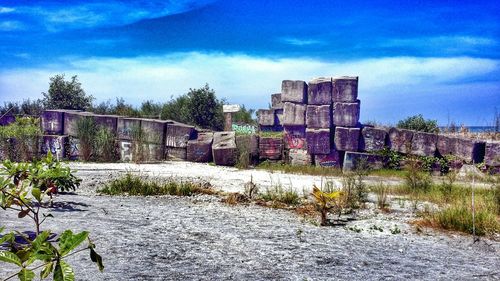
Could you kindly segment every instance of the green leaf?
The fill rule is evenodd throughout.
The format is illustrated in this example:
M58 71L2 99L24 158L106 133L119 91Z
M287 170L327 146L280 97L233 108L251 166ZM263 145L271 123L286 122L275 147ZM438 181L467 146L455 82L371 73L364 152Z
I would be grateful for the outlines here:
M34 251L38 251L41 247L43 243L47 240L50 234L50 231L44 231L38 235L32 242L33 248Z
M0 251L0 261L1 261L18 265L18 266L22 266L22 263L19 257L13 253L12 252L4 251Z
M95 251L91 246L90 251L90 256L92 261L96 263L99 269L99 271L103 272L104 268L103 262L102 261L102 257L98 254Z
M73 234L71 230L67 230L65 231L64 231L60 238L59 243L60 251L60 255L63 256L67 254L80 245L83 241L87 239L89 233L86 231L84 231L74 235Z
M23 268L18 274L19 280L24 281L30 281L34 279L35 275L35 273L31 270Z
M4 236L0 237L0 245L7 241L13 241L14 239L14 235L13 233L10 233L6 234Z
M54 281L74 281L74 274L73 270L67 263L62 260L59 260L56 265L55 268L53 277Z
M32 194L35 199L39 202L41 201L41 192L39 188L33 188L32 190Z
M40 273L40 279L44 279L48 277L50 273L54 270L54 264L53 262L49 262L43 269Z

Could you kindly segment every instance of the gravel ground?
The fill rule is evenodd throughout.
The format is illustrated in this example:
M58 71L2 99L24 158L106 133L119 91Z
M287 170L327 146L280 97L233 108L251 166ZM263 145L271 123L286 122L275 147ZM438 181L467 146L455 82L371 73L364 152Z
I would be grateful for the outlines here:
M59 195L55 200L61 204L51 212L55 215L43 227L58 233L67 228L76 231L89 230L106 265L104 273L100 273L84 253L69 258L79 280L345 280L404 280L500 280L500 242L484 239L474 244L471 237L433 232L416 233L407 222L412 217L400 203L393 206L395 211L389 214L377 213L372 208L360 214L360 219L350 223L345 227L319 227L289 211L271 209L253 205L229 206L219 202L221 198L205 195L186 198L169 196L154 197L100 196L95 194L95 188L108 179L122 174L127 169L137 170L137 166L122 164L71 164L85 181L76 194ZM241 191L243 183L249 180L251 173L257 184L264 184L269 173L260 171L246 171L180 162L158 165L140 165L141 173L157 175L202 178L213 177L211 182L215 187L229 191ZM0 212L0 225L6 225L8 229L31 229L30 220L19 220L14 212ZM294 187L300 190L318 177L272 174L279 180L289 177ZM2 264L0 276L5 276L13 269ZM400 234L392 234L390 229L401 229Z

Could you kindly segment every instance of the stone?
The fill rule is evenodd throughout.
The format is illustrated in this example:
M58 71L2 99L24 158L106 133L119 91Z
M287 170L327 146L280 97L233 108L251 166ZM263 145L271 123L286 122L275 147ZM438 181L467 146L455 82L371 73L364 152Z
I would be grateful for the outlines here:
M456 143L456 150L454 155L461 159L470 164L475 163L482 163L485 157L486 143L485 141L476 140L465 138L457 138Z
M174 123L168 123L167 126L165 138L165 146L184 148L188 147L187 146L187 142L197 138L197 132L193 126L186 125L181 123L176 122Z
M436 145L438 153L442 156L451 155L456 155L456 153L458 141L456 137L449 136L443 135L438 135L437 143Z
M72 160L79 160L81 156L80 147L80 143L79 139L72 136L69 136L68 139L67 146L68 147L64 148L66 155L67 159Z
M212 148L213 160L216 165L229 166L234 166L237 161L237 149L236 144L234 140L224 140L226 141L221 141L217 143L213 142Z
M306 149L306 127L302 126L285 126L284 129L284 145L285 149Z
M419 156L434 156L436 151L436 147L438 136L435 134L417 131L413 133L411 148L411 154Z
M307 150L309 154L329 154L330 152L332 139L330 129L312 129L306 128L306 136Z
M63 134L69 136L78 137L77 124L78 120L79 120L84 117L91 117L95 115L89 112L71 111L66 111L65 109L64 114L64 119L63 123L64 127Z
M64 111L62 110L45 110L41 115L41 128L43 133L47 135L62 135L64 132Z
M50 151L54 158L58 160L62 160L65 156L65 148L68 140L68 136L50 135L45 135L42 137L41 152L42 155L47 155Z
M10 124L15 122L15 116L11 115L7 115L3 116L0 116L0 126L6 126Z
M288 80L284 80L282 81L282 85L281 98L282 102L289 102L306 104L307 102L307 84L303 81L298 80L296 81Z
M343 172L354 170L361 162L359 161L365 161L365 165L366 163L370 169L380 169L384 168L385 160L384 156L379 155L375 154L355 152L349 152L345 152L343 164Z
M281 159L283 150L283 139L281 138L264 137L260 137L259 142L259 155L260 159L264 160L266 159L273 160L277 160Z
M306 105L300 104L296 104L289 102L285 102L283 112L284 116L283 123L284 126L304 126L305 124L305 117Z
M213 143L216 144L222 142L232 141L235 142L235 132L215 132L213 136Z
M281 97L281 93L271 94L271 105L273 109L283 109L283 105Z
M361 129L359 128L336 127L335 130L334 139L335 149L343 151L358 151L359 147L359 143L360 133Z
M491 167L495 167L500 166L500 141L495 141L497 142L487 142L485 145L485 151L484 162L487 166Z
M325 167L338 168L342 167L343 158L344 152L339 151L333 148L331 148L329 154L318 154L314 155L314 161L316 166Z
M171 160L180 160L184 161L187 160L187 148L183 147L169 147L167 146L165 151L166 155L166 159Z
M378 151L382 150L386 146L387 136L388 135L387 130L383 128L367 127L363 127L361 131L360 146L360 150L365 151Z
M187 148L187 160L193 162L212 162L212 151L213 133L209 132L205 132L203 133L198 133L198 136L196 140L192 140L188 141Z
M458 177L467 180L471 180L469 179L473 176L477 179L481 179L485 178L485 174L481 172L479 168L477 166L469 164L470 165L464 164L459 170L457 174Z
M161 120L145 119L141 119L141 129L144 135L144 141L148 143L161 144L163 145L165 142L165 136L168 123L172 123L172 121Z
M311 155L307 153L307 150L299 149L290 149L289 152L289 160L291 165L298 166L304 166L311 165L312 161L312 159Z
M120 117L117 121L117 138L121 140L132 140L133 138L133 133L138 131L141 130L141 120L140 118L136 118Z
M354 102L335 102L333 108L333 125L335 126L350 127L354 127L358 125L360 114L360 101L358 100Z
M358 95L358 77L348 77L344 77L334 78L332 80L333 87L332 94L332 102L356 102Z
M331 111L331 105L307 105L306 110L306 126L309 128L322 128L326 129L331 127L331 118L332 120Z
M275 124L275 119L274 110L272 109L261 109L257 111L258 124L262 126L274 126Z
M307 100L307 104L318 105L330 105L332 102L332 82L331 78L316 78L308 83Z
M134 152L134 146L131 140L118 140L118 148L119 160L122 162L131 162L135 160L133 150Z
M409 154L411 151L412 140L414 132L410 130L394 128L390 128L388 136L388 147L392 150L401 153L405 154Z

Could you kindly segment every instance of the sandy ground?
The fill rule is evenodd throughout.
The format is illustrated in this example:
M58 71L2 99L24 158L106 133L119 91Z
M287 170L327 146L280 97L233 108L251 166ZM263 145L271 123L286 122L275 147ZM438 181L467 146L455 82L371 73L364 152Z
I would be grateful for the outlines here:
M320 177L287 175L262 171L245 171L184 162L169 162L159 165L100 164L71 163L72 167L79 170L77 174L83 179L83 185L75 194L59 195L56 201L61 203L52 211L54 218L47 221L44 227L57 233L69 228L75 231L89 230L104 260L106 268L104 273L99 273L86 254L75 255L68 260L75 269L78 280L362 280L500 280L500 242L484 239L474 244L471 237L427 231L418 234L407 222L412 218L404 201L393 200L390 214L377 213L369 203L368 209L359 214L359 219L343 227L319 227L289 211L271 209L253 205L229 206L220 202L220 198L206 195L185 198L169 196L152 197L100 196L95 191L103 182L129 171L155 176L207 179L217 188L229 191L242 191L244 183L252 177L258 185L266 186L279 181L300 191L311 188L313 182L320 184ZM10 229L31 229L30 220L18 220L15 213L1 211L0 224ZM5 276L13 269L3 263L0 269L0 276ZM394 229L399 229L402 233L392 234Z

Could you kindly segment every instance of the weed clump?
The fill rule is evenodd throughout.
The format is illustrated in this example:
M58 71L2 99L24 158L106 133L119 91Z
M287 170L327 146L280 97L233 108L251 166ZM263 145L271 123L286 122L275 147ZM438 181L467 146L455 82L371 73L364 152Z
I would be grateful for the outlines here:
M283 186L278 184L270 188L267 188L265 192L260 195L260 199L261 199L265 201L271 201L275 203L280 203L288 205L298 205L300 202L300 198L297 192L290 187L290 188L286 190L282 187Z

